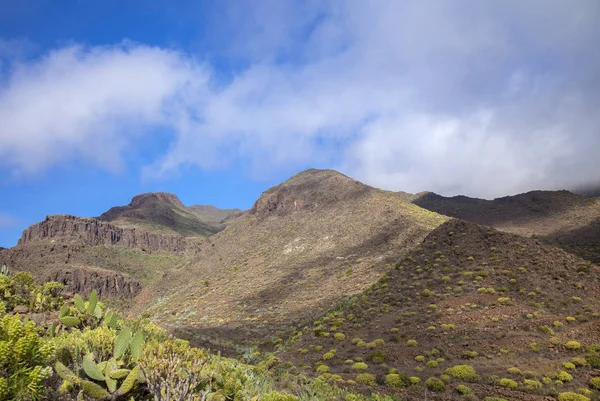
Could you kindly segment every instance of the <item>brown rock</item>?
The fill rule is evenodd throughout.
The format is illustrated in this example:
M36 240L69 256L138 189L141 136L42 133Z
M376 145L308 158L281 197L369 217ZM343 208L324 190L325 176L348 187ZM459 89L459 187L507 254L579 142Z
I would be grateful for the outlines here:
M29 312L29 308L27 306L23 305L18 305L13 308L13 313L25 314Z
M184 236L162 234L147 232L130 228L123 228L91 218L84 218L68 215L50 215L43 221L35 224L24 230L18 245L22 245L41 240L57 240L61 242L82 243L88 245L116 245L144 251L149 253L163 251L178 253L182 253L193 243L193 239L187 240Z
M55 281L64 284L66 294L78 293L85 296L95 289L102 299L111 298L127 299L135 297L141 291L142 287L139 282L127 276L107 270L95 269L60 269L51 272L47 278L50 281Z

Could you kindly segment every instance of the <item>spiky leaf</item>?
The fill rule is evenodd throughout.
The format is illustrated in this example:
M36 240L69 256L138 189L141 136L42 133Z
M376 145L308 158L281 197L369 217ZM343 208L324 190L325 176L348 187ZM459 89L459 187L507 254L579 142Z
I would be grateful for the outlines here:
M113 393L115 392L117 388L117 384L118 384L116 379L111 378L107 376L105 381L109 392Z
M81 313L85 313L86 308L85 307L85 303L83 299L79 294L75 294L73 298L74 303L77 308Z
M51 338L55 337L56 333L56 331L58 324L55 320L51 325L49 329L49 334Z
M91 353L84 356L82 365L85 372L89 377L95 380L100 381L104 381L105 377L97 365Z
M130 344L131 340L131 330L126 326L118 335L115 340L115 345L114 354L115 358L119 358L123 356Z
M99 319L101 319L103 314L102 308L101 308L99 304L97 304L93 312L94 316Z
M82 389L86 395L92 398L97 399L104 399L110 397L110 393L105 389L99 385L95 383L89 381L83 380L85 381L81 381L81 385Z
M141 367L137 366L136 367L132 369L128 375L122 383L118 391L118 394L122 396L123 395L127 394L132 389L135 384L137 380L137 378L140 372L140 368Z
M67 316L70 310L69 306L65 304L63 304L59 311L59 317L62 317Z
M63 364L62 363L57 361L55 364L55 369L59 376L63 379L70 382L78 384L81 382L80 378L75 375L72 371Z
M128 369L117 369L108 373L109 377L113 379L120 379L126 377L130 372L130 370Z
M79 318L72 316L65 316L60 318L61 323L68 327L73 327L77 326L81 324L81 322Z
M96 290L94 289L91 293L89 297L86 310L89 315L93 314L96 308L98 300L98 295Z
M132 360L136 362L141 354L142 348L142 347L144 343L144 336L142 331L137 331L139 332L136 332L132 339L130 348Z
M105 370L107 365L107 362L105 361L101 362L100 361L97 365L98 369L105 374L106 374Z

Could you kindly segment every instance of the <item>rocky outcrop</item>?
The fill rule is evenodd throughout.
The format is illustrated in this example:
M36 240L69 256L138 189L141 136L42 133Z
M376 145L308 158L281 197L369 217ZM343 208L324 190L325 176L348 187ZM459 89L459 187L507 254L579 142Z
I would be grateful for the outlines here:
M78 293L83 295L87 295L95 289L102 299L112 298L129 299L134 297L141 291L142 287L139 282L121 274L104 270L74 269L60 269L50 272L47 278L48 281L55 281L65 285L65 292L70 293Z
M144 251L149 253L163 251L178 253L184 252L193 241L188 241L183 236L162 234L147 232L131 228L123 228L94 219L77 217L69 215L50 215L43 221L35 224L24 230L18 245L22 245L41 240L54 240L63 242L80 243L88 245L116 245Z
M321 170L309 169L298 174L283 183L264 192L249 211L250 214L262 216L273 215L283 216L292 214L300 210L318 210L323 208L334 207L341 201L353 201L366 195L370 192L371 188L351 178L332 170Z

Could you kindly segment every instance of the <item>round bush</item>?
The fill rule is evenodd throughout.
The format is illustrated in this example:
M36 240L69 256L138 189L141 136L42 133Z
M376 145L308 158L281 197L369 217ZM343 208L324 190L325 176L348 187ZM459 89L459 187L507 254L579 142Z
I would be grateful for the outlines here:
M456 365L456 366L446 369L445 374L449 375L449 376L467 381L478 381L479 377L473 367L469 365Z
M334 334L334 338L336 341L340 341L340 342L345 340L345 334L339 332Z
M517 387L518 385L519 384L515 381L511 379L505 378L499 380L499 385L506 388L513 389Z
M374 375L367 373L360 373L362 374L358 374L356 378L356 382L365 385L371 386L375 386L376 384L376 378Z
M370 356L372 362L377 363L385 363L387 359L386 355L383 352L379 351L374 353Z
M469 394L471 393L471 389L468 386L464 385L461 384L456 387L456 391L460 394L462 395Z
M542 387L542 383L538 381L529 379L526 379L522 381L528 390L538 389Z
M318 373L328 373L329 371L329 367L326 365L322 364L317 367L315 371Z
M385 382L385 384L390 387L395 387L400 388L405 387L405 385L399 374L392 374L394 373L386 375Z
M429 390L436 392L441 392L445 390L445 383L441 380L435 377L431 377L426 380L425 385Z
M332 359L335 355L335 353L330 351L322 355L322 359L324 360L328 360Z
M408 340L407 342L407 346L412 347L418 346L417 345L417 341L413 339L412 340Z
M426 365L429 368L437 368L439 364L438 363L436 360L431 360L427 362Z
M590 398L580 394L569 392L563 392L558 395L558 401L590 401Z
M362 362L357 362L353 364L352 367L353 370L366 370L368 369L368 365L366 363Z
M521 370L515 367L510 367L512 368L508 368L507 371L510 374L517 375L521 375Z
M589 386L594 389L599 390L600 390L600 377L595 377L590 380Z
M581 344L579 342L575 341L569 341L565 343L565 347L570 350L578 350L581 348Z
M421 380L420 378L415 376L411 376L409 379L409 382L413 385L418 384Z
M421 355L419 355L414 358L416 360L414 361L420 362L424 362L425 360L425 356Z

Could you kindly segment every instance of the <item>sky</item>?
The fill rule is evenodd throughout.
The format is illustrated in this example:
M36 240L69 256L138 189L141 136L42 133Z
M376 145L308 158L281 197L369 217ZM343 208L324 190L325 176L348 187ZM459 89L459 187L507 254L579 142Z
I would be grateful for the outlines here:
M446 195L464 194L488 199L538 189L558 189L600 184L600 24L600 1L531 0L525 1L436 0L425 2L418 0L256 0L190 1L0 0L0 246L13 246L24 228L55 212L95 217L113 206L127 204L136 193L163 191L176 193L185 204L212 204L219 207L249 208L263 191L306 168L333 168L374 187L411 192L432 191Z

